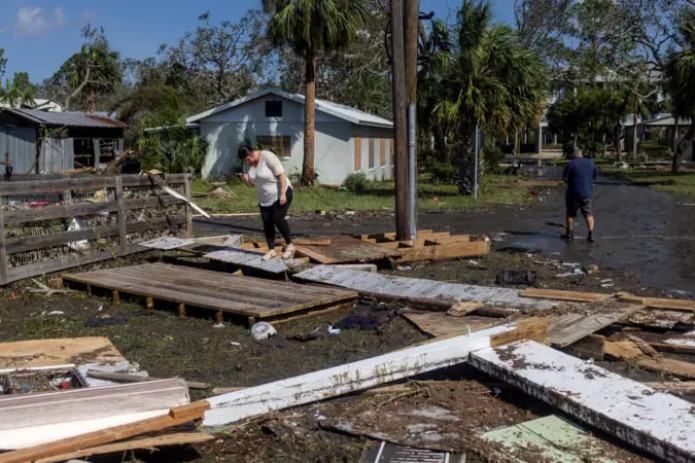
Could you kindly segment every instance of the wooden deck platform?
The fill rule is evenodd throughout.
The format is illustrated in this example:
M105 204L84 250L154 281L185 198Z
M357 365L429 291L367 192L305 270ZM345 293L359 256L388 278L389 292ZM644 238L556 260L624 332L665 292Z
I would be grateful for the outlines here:
M354 291L266 280L189 267L158 263L101 270L63 276L65 284L85 284L89 293L94 288L104 288L113 291L114 299L117 303L122 293L146 298L148 310L153 308L155 300L179 304L180 315L185 315L187 306L217 311L216 318L221 321L224 313L247 317L249 324L259 320L268 320L290 317L312 311L332 309L356 302L358 294Z

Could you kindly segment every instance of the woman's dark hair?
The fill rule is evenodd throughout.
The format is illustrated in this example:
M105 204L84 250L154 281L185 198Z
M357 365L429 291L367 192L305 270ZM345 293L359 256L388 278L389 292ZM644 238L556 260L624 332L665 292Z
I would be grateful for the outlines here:
M244 159L252 154L254 150L254 148L250 143L246 142L240 146L240 147L238 151L238 155L240 159Z

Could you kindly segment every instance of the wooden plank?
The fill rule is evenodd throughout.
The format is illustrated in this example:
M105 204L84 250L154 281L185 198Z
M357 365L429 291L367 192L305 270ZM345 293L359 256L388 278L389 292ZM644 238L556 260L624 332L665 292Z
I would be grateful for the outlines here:
M644 306L626 304L619 307L613 307L605 309L599 306L594 309L593 313L571 313L552 318L549 323L549 338L553 347L560 348L566 347L597 331L617 322L628 318L633 314L643 310Z
M118 176L115 179L115 197L117 205L118 234L121 254L125 254L127 251L127 219L124 205L123 194L123 184L122 177Z
M604 348L605 342L605 337L599 335L591 334L567 347L565 351L574 356L581 358L592 358L596 360L603 360L605 352Z
M614 358L626 361L639 367L647 370L659 372L690 379L695 379L695 364L679 360L663 357L651 357L647 355L632 341L606 341L605 346L605 354Z
M679 381L675 382L649 382L644 384L658 391L668 392L674 394L695 394L695 381Z
M205 413L204 425L211 426L224 425L267 412L309 403L369 388L381 384L464 362L468 359L468 353L491 346L491 340L494 336L517 330L514 325L506 325L470 334L432 342L371 358L335 367L210 398L211 409Z
M318 266L294 275L297 279L347 288L359 291L363 297L372 297L377 299L415 301L419 304L428 304L446 310L454 303L460 301L480 301L491 307L536 309L537 310L549 310L555 307L555 303L547 300L519 297L519 291L514 289L449 283L379 274L373 274L352 270L347 270L329 266Z
M660 343L652 342L648 344L658 352L675 353L680 354L695 355L695 346L691 345L684 344L668 343Z
M92 190L108 188L114 188L114 176L87 176L83 177L56 179L41 179L25 181L0 182L0 196L17 195L26 195L42 193L48 193L64 191L75 191ZM147 187L152 185L148 178L137 175L123 175L123 187ZM180 185L184 184L185 178L185 174L172 174L166 176L166 182L170 185Z
M393 260L397 262L411 262L431 260L432 261L457 258L478 256L488 254L490 250L490 243L485 241L476 241L474 242L465 242L408 248L399 248L398 251L401 255Z
M3 418L0 422L0 430L14 429L59 423L66 423L113 416L158 410L184 405L190 402L187 385L183 379L165 379L131 384L91 388L81 388L41 393L19 394L0 397L0 414Z
M79 254L75 253L56 260L44 261L17 267L13 267L8 270L8 282L17 281L34 276L47 274L71 268L111 259L115 258L114 251L94 251L83 254ZM143 251L147 249L135 245L129 244L127 254L131 254Z
M455 335L461 335L486 329L496 326L503 325L506 323L504 319L500 319L471 315L463 317L457 318L449 316L441 312L409 312L401 315L425 333L435 337L447 337Z
M98 455L125 452L133 450L144 449L152 450L161 447L173 446L202 443L215 439L215 436L209 434L198 432L190 432L186 433L177 433L145 438L135 439L117 443L104 445L46 458L36 460L35 463L56 463L74 459L83 458Z
M126 360L123 356L113 345L107 337L83 337L78 338L50 339L0 343L0 368L27 368L76 363L83 363L88 361L103 362L117 362Z
M179 418L172 417L170 413L136 422L92 432L65 439L59 442L45 444L25 449L0 454L0 463L22 463L69 453L77 450L89 448L143 434L148 432L161 430L195 420L200 418L209 407L209 403L205 401L200 401L172 409L178 412Z
M610 294L583 292L581 292L533 288L526 288L521 293L522 297L546 299L579 302L596 302L604 299L610 296Z
M243 268L250 268L273 274L283 274L291 271L292 267L301 263L293 259L290 260L276 259L266 261L262 259L262 255L250 254L246 252L231 250L211 252L203 256L208 259L233 264Z
M634 314L629 318L628 323L632 325L636 325L650 329L672 330L679 325L693 325L693 315L679 310L661 309L649 309Z
M144 247L152 249L167 250L172 250L180 248L185 246L189 246L197 242L193 239L184 239L173 237L159 237L147 241L138 243L138 245Z
M5 212L7 224L15 224L55 219L78 217L88 215L98 215L104 213L116 212L118 209L118 205L116 201L111 201L107 202L89 202L67 205L59 205ZM148 208L168 207L184 203L177 199L167 195L162 195L158 197L132 198L124 198L124 208L128 210Z
M678 310L682 310L687 312L691 312L695 311L695 301L691 300L687 300L663 298L644 297L628 295L620 295L619 300L636 304L641 304L651 308Z
M186 238L191 239L193 238L194 234L192 217L193 213L193 209L188 202L185 207L186 225ZM189 201L191 201L191 195L190 174L185 174L184 181L184 197Z
M122 232L123 224L119 223L114 225L108 225L74 231L63 232L39 237L34 236L9 240L7 242L7 251L9 254L53 247L65 245L69 243L85 240L90 240L118 235ZM126 234L139 233L146 231L166 229L170 227L180 225L185 223L185 217L182 215L178 215L137 222L125 222ZM119 252L127 252L122 245Z
M691 413L692 404L669 394L660 393L640 383L620 376L607 370L532 341L524 341L509 345L503 348L479 350L471 353L469 363L487 373L519 388L526 393L550 404L583 422L608 433L625 442L666 461L681 463L690 462L695 451L695 415Z
M399 256L399 251L384 248L380 246L362 241L358 239L347 236L339 236L331 239L331 245L327 247L319 246L308 246L297 245L297 252L322 264L330 264L371 261Z

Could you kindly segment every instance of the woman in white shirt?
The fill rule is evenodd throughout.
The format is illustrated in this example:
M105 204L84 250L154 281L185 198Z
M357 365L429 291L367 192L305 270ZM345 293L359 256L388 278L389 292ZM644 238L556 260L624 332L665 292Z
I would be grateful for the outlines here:
M275 230L277 226L287 245L282 256L283 260L293 258L295 251L295 247L292 243L290 227L285 218L293 198L293 189L280 161L273 152L266 150L258 150L249 144L243 144L239 149L238 153L245 166L242 178L248 186L256 186L266 241L270 250L263 256L263 260L269 260L278 256L275 250Z

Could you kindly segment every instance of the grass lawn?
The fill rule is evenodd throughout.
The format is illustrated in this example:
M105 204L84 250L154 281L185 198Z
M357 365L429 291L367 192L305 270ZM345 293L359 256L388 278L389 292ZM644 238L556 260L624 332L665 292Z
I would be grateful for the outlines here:
M435 211L468 210L502 204L521 204L531 201L534 197L530 192L532 188L520 185L517 176L487 175L481 185L477 202L470 196L459 196L456 186L428 183L421 181L419 185L419 207L421 211ZM369 184L364 192L356 193L320 187L296 187L292 210L296 212L314 211L318 210L335 211L353 210L360 211L394 210L394 182L374 182ZM209 193L219 184L202 179L195 179L192 183L193 200L209 213L227 213L258 212L256 189L247 187L235 180L231 180L222 187L230 194L228 198Z
M599 166L601 173L615 179L649 187L654 190L669 193L689 199L695 199L695 171L691 170L686 170L679 174L673 174L668 171L658 170L632 169L616 169Z

